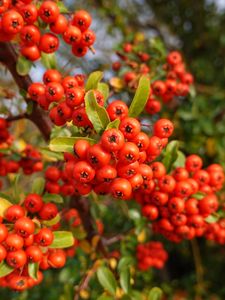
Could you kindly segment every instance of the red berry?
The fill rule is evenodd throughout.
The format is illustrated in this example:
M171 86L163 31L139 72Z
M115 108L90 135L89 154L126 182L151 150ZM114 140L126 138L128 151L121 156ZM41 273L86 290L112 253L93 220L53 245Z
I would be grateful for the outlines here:
M22 46L21 50L21 54L27 59L31 61L35 61L39 59L41 55L41 54L38 47L36 46L38 45L34 45L32 46Z
M14 222L25 215L24 209L19 205L13 205L11 206L7 209L5 213L5 217L7 220L7 221L15 223Z
M93 180L95 175L95 170L91 167L90 163L89 165L86 161L80 161L76 163L75 163L73 171L73 176L75 179L76 180L82 183L87 183Z
M91 17L88 12L84 10L80 10L75 13L73 17L72 24L78 27L82 32L88 29L91 24L92 20Z
M126 179L122 178L118 178L114 180L111 185L111 193L113 197L117 199L128 200L130 199L132 192L132 188L130 182Z
M53 34L49 33L45 33L45 34L41 36L39 45L39 49L44 52L47 53L51 53L56 52L59 46L59 41L58 37Z
M121 120L128 116L128 108L126 104L123 101L119 100L114 100L114 101L110 103L107 107L107 111L109 115L111 121L116 120L114 119L119 119Z
M27 262L27 258L25 252L22 250L16 250L18 251L9 252L7 255L6 260L7 264L13 268L19 268L23 267L26 263Z
M45 203L42 207L40 211L39 210L39 215L42 220L50 220L57 216L58 210L57 206L53 203Z
M27 210L31 213L35 213L39 212L43 205L43 201L41 196L37 194L30 194L25 198L24 203L24 205Z
M39 230L39 231L34 237L35 242L42 247L46 247L50 245L51 245L52 241L53 243L54 236L51 230L47 228L43 228Z
M43 254L42 256L42 252L41 250L38 246L34 245L33 245L26 248L26 249L25 253L26 251L27 258L29 262L34 262L32 263L40 262L40 259L41 261Z
M61 14L60 14L56 20L50 24L50 29L53 33L60 34L64 33L66 30L68 26L68 22L65 16Z
M34 223L30 218L26 217L22 217L16 221L14 226L15 232L24 238L25 238L34 233L35 227Z
M58 249L53 251L48 255L48 261L50 265L54 268L61 268L65 265L66 261L66 257L65 253L62 249Z
M78 27L70 25L70 26L67 27L63 34L63 38L65 42L71 45L79 44L80 41L82 36L81 33L80 29Z
M157 137L162 138L167 138L171 136L173 132L174 128L172 122L166 119L159 119L154 125L154 133Z
M123 133L124 137L130 140L134 139L136 135L140 132L141 127L139 121L134 118L127 117L122 120L119 127L120 131Z
M56 3L52 1L44 1L41 5L38 11L39 17L46 23L51 23L56 21L59 15L59 9Z
M61 74L58 70L53 69L49 69L44 73L43 77L43 81L46 85L50 83L51 82L56 82L61 83L62 79L62 75Z
M20 13L19 13L15 10L11 9L13 10L9 10L3 14L2 19L2 30L7 34L15 34L21 31L22 27L23 29L24 22L23 18Z
M120 130L119 130L112 128L113 129L109 129L104 132L101 138L101 144L103 148L107 151L112 152L120 150L123 147L124 143L124 137Z

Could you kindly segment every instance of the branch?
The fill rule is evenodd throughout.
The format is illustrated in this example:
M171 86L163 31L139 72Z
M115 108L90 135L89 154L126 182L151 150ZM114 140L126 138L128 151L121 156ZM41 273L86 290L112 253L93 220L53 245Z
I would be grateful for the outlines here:
M203 275L204 273L201 258L200 251L198 243L196 239L192 239L194 240L191 240L191 244L193 255L196 272L196 295L195 299L197 300L201 300L202 298L202 293L204 289L204 282Z
M93 237L98 234L94 228L94 221L91 215L90 210L90 206L88 200L88 199L76 196L72 196L70 202L70 207L73 208L77 209L79 212L80 217L85 230L87 233L87 239L91 242ZM108 257L107 249L106 249L102 239L100 237L100 239L97 246L98 251L105 257Z
M74 300L79 300L80 292L83 290L87 289L89 282L92 277L96 272L98 268L99 267L97 263L95 263L91 269L87 271L85 275L81 281L79 285L75 290L76 290L76 292L74 296Z
M25 112L24 114L13 116L8 116L6 119L7 122L10 122L20 120L28 117L28 116Z
M17 73L16 68L16 64L18 59L18 55L15 50L14 46L10 43L0 43L0 60L7 68L10 72L15 81L20 89L27 91L29 86L32 82L31 78L27 75L25 76L21 76ZM45 139L45 140L49 140L50 135L52 126L52 124L49 118L45 112L39 107L37 103L34 103L32 112L30 115L26 115L26 117L30 120L38 127ZM25 99L26 103L27 102L31 101L29 99Z

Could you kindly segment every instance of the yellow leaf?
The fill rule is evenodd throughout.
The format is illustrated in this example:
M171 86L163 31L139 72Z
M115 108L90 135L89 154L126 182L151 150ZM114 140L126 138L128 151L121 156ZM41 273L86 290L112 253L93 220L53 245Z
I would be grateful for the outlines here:
M4 215L7 209L11 206L12 206L12 203L9 201L5 199L0 197L0 216L3 217L4 217Z
M124 294L124 292L121 288L117 288L116 292L116 296L117 298L121 298Z
M93 262L95 260L97 255L96 256L96 252L94 252L90 255L90 258Z
M137 239L139 243L143 243L146 239L146 232L144 228L138 235Z
M26 143L23 139L17 139L16 141L15 139L14 146L19 152L23 152L21 151L25 150L27 144Z
M124 85L123 80L117 77L112 77L114 78L111 78L109 82L112 87L117 91L121 90L122 89Z
M215 155L216 150L215 143L215 139L213 138L208 138L206 141L206 146L207 154L212 157L213 156Z
M88 291L86 290L81 290L80 293L80 297L83 299L89 299L90 295Z
M91 243L93 248L96 248L99 242L100 238L100 237L101 236L97 235L93 237Z
M23 134L25 130L26 124L26 120L24 119L20 119L22 120L18 120L16 123L16 125L13 133L15 137L16 138L17 138Z
M80 248L87 254L93 253L92 252L92 248L89 242L85 240L82 240L79 245Z
M134 38L135 40L135 42L139 42L140 43L144 41L145 39L145 35L143 33L139 32L137 33L136 33Z
M109 261L110 268L114 270L117 266L117 260L114 258L110 258Z

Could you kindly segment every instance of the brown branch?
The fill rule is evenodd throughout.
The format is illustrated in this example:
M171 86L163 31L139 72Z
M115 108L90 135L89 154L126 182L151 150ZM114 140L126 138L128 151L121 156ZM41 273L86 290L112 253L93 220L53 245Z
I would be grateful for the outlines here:
M223 120L223 119L225 115L225 109L224 109L221 111L215 116L214 121L217 123Z
M103 242L105 246L108 246L113 244L124 239L125 237L125 235L121 234L114 236L110 238L104 238Z
M82 225L83 225L85 230L87 233L87 239L91 242L93 237L98 234L94 228L94 221L91 215L90 210L90 206L88 200L88 199L76 196L72 196L70 202L70 207L73 208L77 209L79 212L80 217L82 221ZM108 257L108 253L106 249L102 239L100 238L97 247L97 249L104 257Z
M87 289L89 282L92 277L95 273L99 266L95 263L91 269L87 271L85 275L78 286L75 289L76 292L74 296L74 300L79 300L80 296L80 292L83 290Z
M30 77L28 75L24 76L19 75L16 70L16 64L18 59L18 55L15 50L14 46L10 43L0 43L0 60L7 68L10 72L15 81L20 89L27 91L29 86L32 82ZM52 126L51 122L49 118L45 112L39 107L37 103L34 103L32 112L30 115L26 115L26 117L30 120L38 127L42 134L45 139L45 140L49 140L50 135ZM31 101L29 99L25 99L26 103L27 102Z
M27 118L27 114L26 113L24 114L13 116L8 116L6 119L7 122L11 122L19 120L26 118Z

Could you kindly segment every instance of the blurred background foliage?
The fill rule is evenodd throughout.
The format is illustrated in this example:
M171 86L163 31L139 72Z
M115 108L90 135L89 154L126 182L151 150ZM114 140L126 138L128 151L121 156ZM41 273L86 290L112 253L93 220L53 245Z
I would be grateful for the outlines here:
M198 153L203 157L206 164L214 162L220 163L225 167L225 23L225 1L189 0L100 0L72 1L68 0L64 3L69 6L71 11L82 8L87 9L94 17L93 28L97 36L97 42L95 43L96 55L90 53L82 60L71 57L65 45L57 55L59 66L64 73L88 73L97 69L105 69L105 79L112 77L111 64L118 59L115 52L119 44L130 39L139 32L144 33L147 38L161 37L168 50L180 49L183 54L189 70L194 74L196 94L185 101L175 110L171 109L162 112L175 120L177 139L183 141L182 150L187 153ZM167 299L181 300L188 299L203 299L220 300L225 299L224 272L225 251L223 247L215 246L205 241L200 241L200 254L204 267L201 274L204 278L200 287L203 291L203 298L194 297L196 290L196 276L195 269L196 265L201 264L195 246L186 241L179 246L164 241L165 245L170 254L170 258L164 271L152 271L137 275L137 286L140 290L143 285L154 284L161 286L165 292L169 295ZM65 269L57 271L47 271L44 284L22 294L18 294L7 291L0 291L0 299L21 299L72 300L74 292L73 286L79 282L82 274L89 264L84 252L80 251L75 259L69 260ZM124 215L118 216L118 207L108 213L103 211L99 213L98 217L102 217L109 228L105 227L106 232L123 232L130 228ZM5 91L10 92L14 91L10 77L1 68L0 85L0 96L4 101L0 108L2 113L8 107L12 108L12 103L16 102L15 115L23 107L23 102L19 101L16 93L14 102L7 100ZM31 76L36 81L40 80L44 69L39 65L31 70ZM90 283L91 299L97 299L95 292L97 288L95 279L93 289ZM133 241L126 241L129 246ZM115 219L119 221L114 223Z

